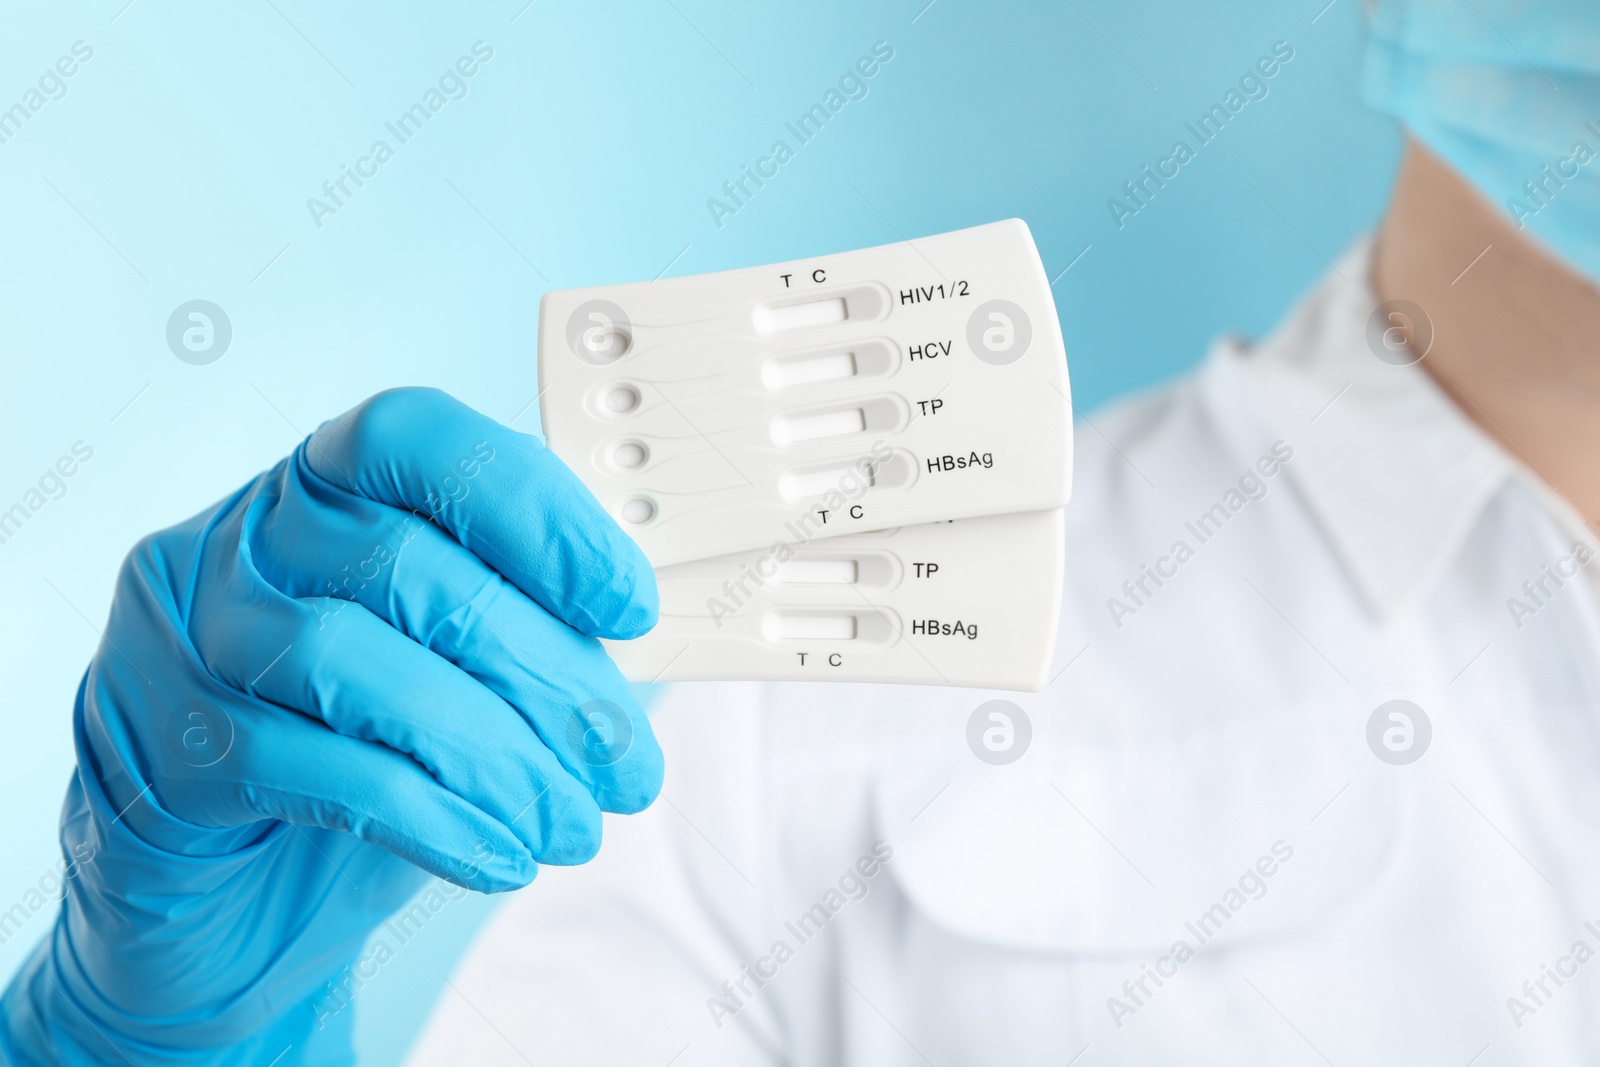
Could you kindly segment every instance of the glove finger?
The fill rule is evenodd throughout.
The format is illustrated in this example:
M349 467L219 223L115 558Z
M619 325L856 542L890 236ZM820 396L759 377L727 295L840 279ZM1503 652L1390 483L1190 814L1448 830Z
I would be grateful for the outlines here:
M233 827L269 820L350 833L448 881L485 893L519 888L533 880L538 866L526 847L504 823L441 785L415 760L382 744L344 736L322 722L241 693L211 694L207 728L217 746L181 768L168 767L153 783L157 797L170 810L181 810L185 819L200 826ZM181 804L175 807L169 794L181 794Z
M663 754L633 693L597 640L574 631L542 608L441 529L410 514L331 487L316 479L298 480L290 469L274 502L252 524L245 539L259 578L284 595L299 598L327 597L331 611L346 597L459 669L521 712L569 774L585 785L603 810L626 813L644 809L659 792L663 771Z
M244 802L261 818L275 818L298 825L344 831L392 853L437 876L470 889L493 893L522 887L532 881L538 866L525 847L503 823L437 783L427 771L408 757L382 746L345 737L315 724L299 718L306 728L295 761L275 761L257 773L253 785L243 791Z
M232 596L220 612L206 598L196 603L194 621L203 658L218 681L317 719L344 736L380 743L411 757L446 788L511 830L537 861L558 864L582 863L593 857L600 844L601 813L588 791L568 773L516 709L451 663L415 643L359 605L337 600L298 601L269 590L260 590L250 613L236 610Z
M318 477L345 491L429 518L557 618L585 634L625 639L638 636L655 624L659 605L652 569L637 545L621 530L579 479L535 438L514 432L437 390L412 388L383 392L319 428L301 448L305 466Z

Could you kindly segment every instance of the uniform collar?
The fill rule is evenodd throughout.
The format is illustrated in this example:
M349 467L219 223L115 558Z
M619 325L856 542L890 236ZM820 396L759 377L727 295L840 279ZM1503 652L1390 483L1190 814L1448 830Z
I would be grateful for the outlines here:
M1425 593L1453 561L1490 499L1518 472L1513 460L1469 419L1419 365L1397 366L1375 357L1367 332L1379 306L1368 281L1373 245L1365 239L1353 248L1268 340L1252 349L1235 348L1219 355L1218 362L1237 366L1270 430L1295 449L1286 470L1370 608L1381 618L1391 617Z

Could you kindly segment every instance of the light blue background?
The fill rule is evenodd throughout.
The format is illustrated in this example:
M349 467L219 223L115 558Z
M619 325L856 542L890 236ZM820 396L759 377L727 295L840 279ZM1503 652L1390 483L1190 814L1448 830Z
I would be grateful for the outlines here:
M78 39L95 55L0 151L0 512L17 501L77 439L90 443L95 457L0 550L0 910L10 906L54 862L57 806L70 768L69 717L75 683L95 647L120 557L139 536L197 511L288 451L305 432L374 391L398 384L433 383L522 430L536 430L534 331L542 290L702 272L872 245L1019 215L1029 222L1052 277L1084 253L1054 284L1081 412L1190 367L1216 332L1261 333L1381 208L1399 151L1394 127L1364 111L1355 92L1362 16L1349 0L1080 0L1003 4L961 0L760 4L702 0L345 6L337 12L305 0L252 0L234 5L107 1L8 7L0 40L0 109L16 101ZM488 902L480 898L445 913L359 996L358 1035L366 1063L395 1062ZM1179 136L1279 39L1296 51L1269 88L1119 232L1105 202ZM719 230L705 203L881 39L895 57L798 157ZM387 132L383 129L480 38L495 57L320 230L305 201ZM179 362L164 344L168 314L193 297L225 307L236 335L224 360L201 368ZM49 920L0 948L0 975L8 975Z

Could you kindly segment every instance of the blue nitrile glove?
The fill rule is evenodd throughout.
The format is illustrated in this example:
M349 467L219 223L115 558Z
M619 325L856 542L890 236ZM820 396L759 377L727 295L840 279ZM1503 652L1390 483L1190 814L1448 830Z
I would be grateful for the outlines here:
M347 1014L330 1023L324 982L355 956L367 935L433 875L485 893L527 885L539 864L585 862L600 846L601 811L636 812L652 802L662 782L662 753L628 687L593 636L635 637L653 626L659 602L650 565L569 470L533 438L510 431L435 390L405 389L382 394L319 429L286 460L201 516L141 541L124 564L102 643L80 687L74 718L78 767L65 801L60 838L69 867L63 913L0 1004L0 1050L20 1064L348 1063Z

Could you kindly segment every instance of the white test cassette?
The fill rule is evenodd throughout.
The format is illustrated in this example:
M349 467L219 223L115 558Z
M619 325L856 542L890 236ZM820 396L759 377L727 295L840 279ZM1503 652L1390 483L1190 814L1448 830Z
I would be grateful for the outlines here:
M632 680L747 679L882 681L1030 690L1044 685L1056 634L1064 563L1063 512L1071 490L1072 410L1063 343L1047 278L1025 224L1010 220L932 237L783 264L651 282L547 293L541 301L539 343L541 415L549 446L572 467L655 564L662 595L661 622L648 636L607 647Z
M1010 220L911 241L771 266L650 282L546 293L541 302L539 337L541 416L549 445L573 468L658 566L768 546L794 524L827 536L952 519L1064 507L1071 485L1071 405L1064 349L1049 283L1025 223Z

